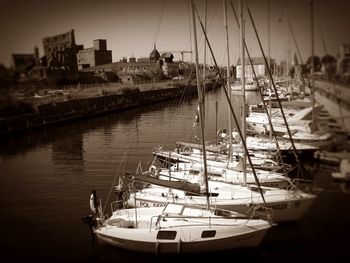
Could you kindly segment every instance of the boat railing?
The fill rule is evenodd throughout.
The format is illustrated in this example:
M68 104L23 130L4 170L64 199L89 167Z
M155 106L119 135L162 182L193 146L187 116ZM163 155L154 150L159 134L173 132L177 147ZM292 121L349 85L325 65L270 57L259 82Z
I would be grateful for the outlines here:
M292 190L297 190L309 193L313 192L314 184L313 180L299 178L296 178L292 179L290 184L289 185L289 189Z
M110 207L111 205L111 212L113 213L119 210L127 208L126 207L126 203L122 200L117 200L112 202L111 201Z
M248 211L248 215L249 213L251 219L256 218L262 219L268 221L271 225L272 221L273 223L274 209L271 208L261 204L255 204L249 209L252 211Z
M187 220L196 219L207 219L207 221L203 221L203 224L207 224L209 228L210 227L212 226L213 220L219 218L231 219L234 221L238 221L236 220L243 219L250 220L257 217L248 216L243 214L236 213L231 211L215 211L215 216L213 215L192 215L194 216L189 215L167 214L163 214L156 216L152 216L151 219L150 227L150 231L152 230L153 222L155 222L155 227L157 227L162 228L161 223L162 221L166 222L168 218L169 219L181 219L187 221ZM259 219L263 219L262 217L258 217ZM198 225L198 222L196 222L195 225Z

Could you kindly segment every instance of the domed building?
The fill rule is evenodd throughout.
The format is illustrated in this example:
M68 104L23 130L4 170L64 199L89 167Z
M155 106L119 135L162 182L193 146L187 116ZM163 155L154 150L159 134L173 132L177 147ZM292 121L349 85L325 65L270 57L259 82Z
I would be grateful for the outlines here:
M153 50L150 54L150 62L157 62L159 60L160 56L160 54L157 50L155 45L154 44L154 48Z

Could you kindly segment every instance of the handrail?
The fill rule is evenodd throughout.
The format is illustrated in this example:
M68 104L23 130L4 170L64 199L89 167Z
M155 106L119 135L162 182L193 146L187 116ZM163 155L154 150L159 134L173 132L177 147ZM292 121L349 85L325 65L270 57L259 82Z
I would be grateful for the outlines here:
M119 210L127 208L126 207L125 202L121 200L117 200L112 202L111 201L110 207L111 205L111 212L113 213ZM118 204L122 204L122 205L119 209Z

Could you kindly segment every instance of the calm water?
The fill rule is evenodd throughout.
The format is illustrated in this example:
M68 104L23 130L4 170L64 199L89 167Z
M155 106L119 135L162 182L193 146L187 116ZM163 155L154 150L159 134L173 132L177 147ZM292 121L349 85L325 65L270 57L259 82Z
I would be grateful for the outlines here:
M143 262L191 260L214 260L218 258L232 262L242 261L273 262L316 262L322 259L350 258L347 251L350 235L350 196L346 187L331 181L330 174L332 168L313 166L309 167L315 176L316 185L322 189L316 202L303 219L298 222L274 226L265 238L261 247L256 249L180 257L158 257L127 252L102 244L92 243L88 227L82 223L81 217L89 214L89 198L91 189L96 189L99 197L106 200L114 179L124 170L135 171L139 163L143 169L147 169L154 159L151 153L153 147L175 148L175 141L181 140L192 141L198 131L193 126L196 107L196 99L185 98L181 101L169 101L155 105L75 122L11 138L1 138L0 143L0 190L1 218L0 258L10 262L28 261L43 262L133 262L139 260ZM228 111L226 101L222 92L216 91L208 94L206 104L207 114L206 125L209 139L215 139L216 128L227 127L227 119ZM257 101L256 94L252 93L247 97L249 101ZM238 99L234 98L234 108L239 111ZM216 101L218 101L218 110L216 115ZM106 211L111 211L107 206Z

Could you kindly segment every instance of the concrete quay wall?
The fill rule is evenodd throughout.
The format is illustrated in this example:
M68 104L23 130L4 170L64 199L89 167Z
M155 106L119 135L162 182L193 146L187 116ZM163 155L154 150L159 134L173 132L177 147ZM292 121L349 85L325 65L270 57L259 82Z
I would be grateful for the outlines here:
M197 96L197 89L196 85L187 86L181 85L182 86L163 89L150 90L139 92L130 92L123 94L111 95L65 101L39 105L37 113L28 114L4 119L0 119L0 135L24 131L36 128L39 128L75 119L84 118L115 111L124 110L138 106L156 103L162 101L176 98L182 96L183 94Z
M327 81L323 80L315 80L315 88L316 86L315 95L315 100L319 103L325 106L326 109L337 121L346 131L350 132L350 87L334 82Z

